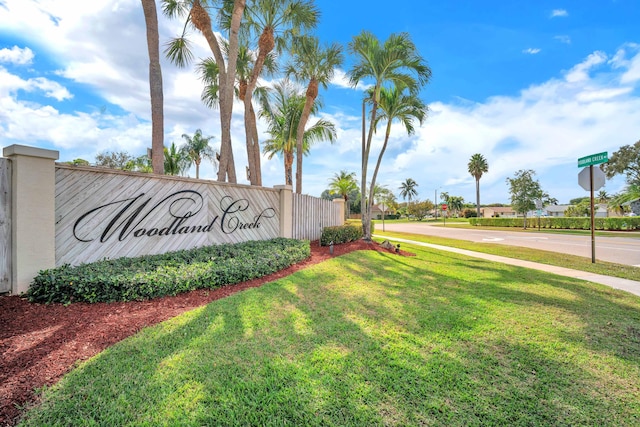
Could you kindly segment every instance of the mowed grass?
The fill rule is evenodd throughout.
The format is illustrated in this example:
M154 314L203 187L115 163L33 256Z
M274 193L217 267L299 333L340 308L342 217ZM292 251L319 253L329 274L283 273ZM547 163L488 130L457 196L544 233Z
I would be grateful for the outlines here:
M212 303L141 332L80 365L55 386L44 391L44 402L29 413L24 426L156 425L187 426L383 426L555 426L607 426L640 425L640 298L599 285L414 246L402 246L417 254L416 258L366 251L352 253L302 270L285 278Z
M610 276L639 281L640 277L640 268L633 266L620 264L599 260L593 264L590 257L583 257L567 254L509 245L473 242L470 241L418 234L398 232L385 232L375 229L374 234L378 236L383 236L391 241L395 238L399 238L433 244L452 247L529 261ZM401 247L405 245L401 242ZM376 240L384 240L379 238Z

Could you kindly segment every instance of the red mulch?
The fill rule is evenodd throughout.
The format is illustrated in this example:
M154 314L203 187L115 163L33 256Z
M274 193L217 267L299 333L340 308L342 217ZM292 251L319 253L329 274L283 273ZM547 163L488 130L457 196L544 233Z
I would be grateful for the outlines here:
M13 426L21 412L20 408L34 401L35 397L34 389L53 384L72 368L76 361L88 359L112 345L148 326L153 325L210 302L249 288L256 287L327 259L353 251L370 249L389 252L375 243L369 244L363 241L357 241L334 246L334 254L330 256L328 247L320 247L316 241L311 244L311 256L306 260L279 272L257 279L213 290L198 290L174 296L145 301L89 304L77 303L66 306L59 304L35 304L17 296L1 296L0 302L0 425ZM400 255L408 256L414 255L400 250Z

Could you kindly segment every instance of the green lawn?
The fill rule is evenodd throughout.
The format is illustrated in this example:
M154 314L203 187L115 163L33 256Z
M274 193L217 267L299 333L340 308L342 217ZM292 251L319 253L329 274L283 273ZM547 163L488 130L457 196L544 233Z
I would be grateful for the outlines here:
M44 394L44 402L28 414L27 426L125 425L324 426L426 425L441 426L549 426L558 425L613 426L640 425L640 298L594 284L414 246L403 245L418 256L406 257L369 251L352 253L311 267L280 280L220 300L143 331L82 364Z
M428 243L464 249L474 251L557 266L632 280L640 280L640 269L637 267L613 263L599 260L595 263L591 263L591 258L521 247L498 244L479 243L462 240L408 233L386 232L376 229L374 234L387 237L391 240L395 237Z

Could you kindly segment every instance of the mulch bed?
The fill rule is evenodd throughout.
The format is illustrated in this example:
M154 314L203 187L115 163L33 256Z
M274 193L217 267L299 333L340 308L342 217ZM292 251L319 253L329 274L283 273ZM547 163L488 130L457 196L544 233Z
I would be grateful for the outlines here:
M77 303L66 306L59 304L34 304L18 296L1 296L0 301L0 425L10 426L15 424L21 413L21 408L34 402L36 389L53 384L72 368L77 361L86 360L127 337L133 335L142 329L231 294L272 281L319 262L357 250L377 250L383 252L395 252L382 248L379 244L358 241L334 246L334 255L329 254L329 247L320 247L318 242L311 242L311 258L279 272L257 279L213 290L198 290L174 296L145 301L114 303ZM400 250L400 255L408 256L414 255Z

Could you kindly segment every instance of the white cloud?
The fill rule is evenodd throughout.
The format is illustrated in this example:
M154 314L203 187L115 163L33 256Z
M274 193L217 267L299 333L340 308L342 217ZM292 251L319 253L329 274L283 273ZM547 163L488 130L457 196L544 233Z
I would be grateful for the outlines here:
M438 188L471 201L475 199L474 180L465 169L470 155L480 152L489 160L489 171L481 180L482 202L507 202L505 178L522 168L535 169L545 189L562 202L581 194L576 182L578 157L603 151L613 152L622 145L635 142L640 131L637 113L640 109L640 99L635 91L640 77L640 48L629 43L614 53L595 52L567 71L555 70L557 77L523 89L515 95L492 97L482 102L431 102L430 118L411 138L396 124L377 180L394 191L406 177L413 177L420 185L420 199L433 198L433 189ZM0 132L3 144L22 143L61 150L61 161L81 157L91 160L102 150L126 150L133 154L142 154L150 143L148 61L144 33L144 19L137 0L97 0L79 3L68 0L2 0L0 26L5 30L31 39L21 50L24 58L28 48L36 52L29 65L37 67L39 58L53 58L62 66L54 82L49 74L16 74L0 67ZM350 87L345 70L336 70L332 88L323 95L328 112L321 115L337 123L338 140L335 144L321 143L311 148L311 156L305 159L304 192L318 196L327 186L327 179L342 169L359 172L361 141L359 104L343 105L329 101L331 94ZM182 133L192 134L198 127L207 135L214 135L214 144L220 144L218 112L203 107L199 100L201 85L191 68L181 70L163 60L165 107L165 143L182 144ZM244 182L246 155L241 105L235 104L232 125L232 135L236 168L240 182ZM89 88L96 98L115 105L113 113L110 105L101 113L101 104L94 106L79 105L75 111L44 99L69 100L78 86ZM266 186L281 184L283 180L282 158L263 158L263 181ZM181 24L160 18L161 42L179 33ZM210 56L201 36L192 33L196 57ZM374 167L383 132L376 133L370 171ZM201 171L204 178L215 178L215 168L206 165ZM607 183L609 194L618 191ZM261 122L259 134L264 135L264 126ZM361 91L368 86L360 84L356 89ZM24 97L24 92L38 96Z
M0 66L0 96L8 96L9 94L16 93L19 89L28 92L42 91L45 97L54 98L58 101L73 98L67 89L58 83L42 77L23 79L16 75L11 74L5 69Z
M562 9L553 9L550 15L551 18L558 17L566 17L568 16L568 12L566 10Z
M567 35L557 35L559 36L554 36L554 39L557 40L562 43L567 44L571 44L571 38Z
M331 81L331 84L344 88L353 88L349 80L349 78L345 71L340 69L335 69L334 76ZM354 89L364 91L368 89L374 85L370 84L366 84L362 82L359 82Z
M530 54L534 55L539 53L542 50L539 48L530 48L523 50L523 53Z
M6 62L15 64L20 65L24 65L31 64L34 57L33 51L27 47L23 49L16 46L14 46L10 49L6 48L0 49L0 62Z
M390 149L380 170L379 183L394 183L408 177L414 178L421 186L421 198L432 198L434 187L463 197L468 201L475 200L474 181L466 169L467 160L475 153L483 153L489 162L489 171L481 180L482 200L488 202L508 202L505 178L512 176L519 169L535 169L544 189L564 203L582 193L577 184L577 158L596 152L617 150L620 146L634 141L640 133L640 124L636 118L640 105L640 97L634 96L633 87L623 83L620 78L634 69L635 61L640 61L640 52L630 59L611 77L613 66L596 72L595 67L606 63L607 55L596 51L570 70L564 78L556 78L523 90L517 96L495 96L483 102L431 103L430 117L413 138L407 138L401 130L395 128L391 136ZM350 148L351 158L357 160L359 151L359 134L356 127L352 129ZM614 180L607 183L607 192L614 193L620 190L622 182ZM351 171L359 171L357 162L353 161ZM400 145L406 148L394 151L392 147ZM329 160L331 152L327 150L324 156ZM340 168L336 165L328 171L336 171ZM349 152L339 155L347 157Z
M588 56L582 63L578 64L571 69L565 76L566 81L571 83L582 82L588 80L589 76L588 72L592 69L598 65L605 63L607 59L607 55L601 51L596 51Z

